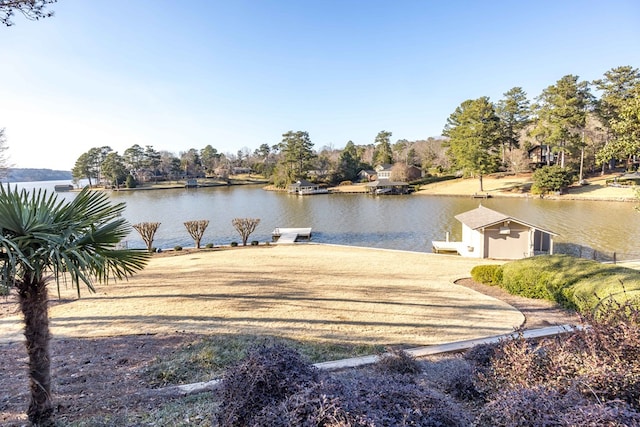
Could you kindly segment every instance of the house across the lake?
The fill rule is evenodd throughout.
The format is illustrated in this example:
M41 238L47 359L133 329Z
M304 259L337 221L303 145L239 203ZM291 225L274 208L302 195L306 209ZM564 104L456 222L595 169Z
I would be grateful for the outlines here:
M539 254L553 254L553 237L558 234L485 207L481 205L477 208L454 216L462 225L462 242L438 241L432 241L433 251L437 253L454 252L466 257L504 259L520 259Z
M555 164L556 158L555 154L551 150L550 145L536 145L528 150L529 161L529 165L531 169L535 169L546 165L551 165Z

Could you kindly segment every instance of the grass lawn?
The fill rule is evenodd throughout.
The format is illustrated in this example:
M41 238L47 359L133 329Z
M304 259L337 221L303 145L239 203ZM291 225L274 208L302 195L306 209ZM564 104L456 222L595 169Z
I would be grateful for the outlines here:
M330 343L415 346L455 341L507 333L524 321L523 315L508 304L452 283L456 279L469 276L470 268L482 261L440 255L312 244L251 247L221 250L187 252L177 256L155 256L145 270L128 281L99 286L95 295L84 290L82 298L51 307L50 316L54 338L116 336L136 334L160 334L178 331L209 334L275 335L296 340L309 340ZM0 324L0 343L21 340L21 322L18 316L3 318ZM73 290L64 290L63 297L73 298Z

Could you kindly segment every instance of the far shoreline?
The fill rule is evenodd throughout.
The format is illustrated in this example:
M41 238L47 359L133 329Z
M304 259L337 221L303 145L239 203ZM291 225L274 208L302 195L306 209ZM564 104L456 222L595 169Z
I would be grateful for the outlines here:
M513 198L557 200L623 202L638 202L634 187L608 187L606 180L619 176L619 172L602 175L587 177L588 185L572 185L562 194L548 194L543 196L531 194L530 189L532 181L530 172L521 174L507 175L496 174L483 177L483 191L479 191L479 180L475 178L459 178L422 185L412 195L427 196L456 197L473 197L481 200L485 198ZM145 184L132 188L94 188L95 190L114 191L140 191L186 189L226 187L248 185L262 185L265 191L285 192L287 189L275 188L267 179L248 176L244 176L221 180L217 180L209 178L198 179L197 187L188 187L185 181L173 181L168 183ZM369 194L365 183L328 187L329 194ZM324 195L305 195L300 197L321 197ZM376 197L396 197L391 195L375 196ZM79 188L71 191L80 191Z

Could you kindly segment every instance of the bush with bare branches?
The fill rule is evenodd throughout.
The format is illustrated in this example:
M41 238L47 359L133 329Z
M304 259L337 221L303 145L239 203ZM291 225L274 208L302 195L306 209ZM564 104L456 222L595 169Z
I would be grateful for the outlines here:
M195 243L195 247L199 249L202 238L205 231L209 224L209 220L196 220L194 221L190 221L184 222L184 224L191 237L193 238Z
M232 221L233 226L239 233L242 239L243 246L246 246L249 237L253 232L261 220L258 218L234 218Z
M142 223L134 224L133 227L141 236L146 245L149 252L152 252L152 247L155 234L161 223L157 222L144 222Z

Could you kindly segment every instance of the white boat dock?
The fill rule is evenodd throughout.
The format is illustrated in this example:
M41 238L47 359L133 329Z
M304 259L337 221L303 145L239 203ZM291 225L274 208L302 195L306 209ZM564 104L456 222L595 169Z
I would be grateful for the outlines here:
M459 248L462 246L462 242L444 241L432 241L432 247L434 253L459 253L461 252Z
M296 242L300 239L311 240L311 228L279 228L274 229L272 233L272 240L279 244L292 244Z

